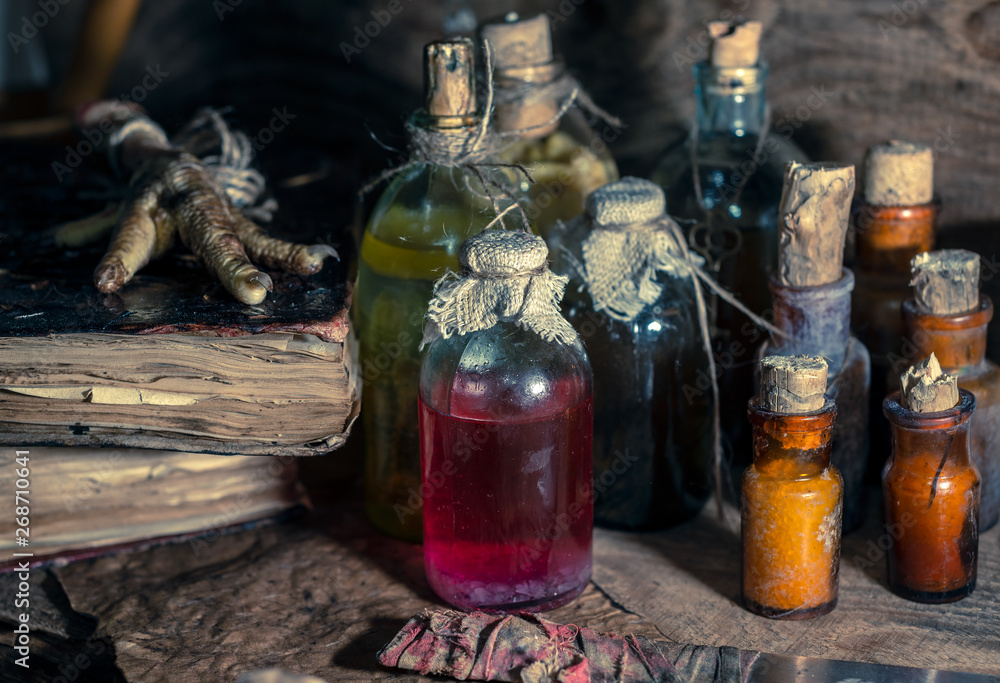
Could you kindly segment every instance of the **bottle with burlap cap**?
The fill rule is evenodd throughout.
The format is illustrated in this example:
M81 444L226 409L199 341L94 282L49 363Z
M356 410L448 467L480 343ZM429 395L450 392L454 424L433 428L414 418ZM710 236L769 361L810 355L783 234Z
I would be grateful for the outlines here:
M492 166L494 143L477 108L472 41L463 39L430 43L425 49L425 107L414 114L407 126L411 144L411 161L391 172L392 180L376 202L361 242L358 280L351 311L360 342L360 359L365 399L361 412L366 450L366 510L373 523L385 533L418 542L421 532L420 508L409 510L413 494L420 486L417 398L422 325L434 282L449 268L456 268L458 248L464 239L481 231L514 203L516 188L508 188L506 174ZM520 226L520 212L510 211L501 220L509 226Z
M838 599L843 483L837 468L830 463L832 436L839 406L826 395L828 364L818 356L796 356L769 356L760 361L760 392L750 400L747 410L753 430L753 464L743 473L741 494L742 592L744 605L752 612L771 618L797 620L813 618L833 610Z
M568 221L581 213L587 195L595 189L618 178L618 170L606 144L618 137L624 128L616 119L600 121L600 111L568 72L562 60L553 54L550 19L544 14L524 19L512 11L499 20L485 23L480 30L482 38L490 45L493 67L494 109L492 123L505 146L500 155L505 162L523 165L534 182L518 177L528 198L526 211L537 233L547 239L557 220ZM592 130L584 114L585 109L600 131Z
M488 230L464 242L459 257L463 270L437 282L424 337L427 348L420 375L419 406L425 568L430 585L443 600L462 608L545 610L565 603L581 592L590 578L594 494L592 484L593 381L588 357L573 327L561 316L558 305L567 281L547 269L548 251L543 238L520 231Z
M912 259L912 296L901 305L906 344L899 354L889 355L892 366L886 383L893 389L899 388L899 377L912 359L935 355L944 372L957 378L958 387L969 391L977 398L976 414L970 428L970 451L982 481L980 504L980 530L985 531L995 526L1000 518L1000 384L1000 367L986 356L988 327L993 315L992 299L980 291L980 257L976 252L948 249L919 254Z
M665 197L660 187L647 180L627 177L596 190L587 201L587 211L569 224L558 239L562 247L552 269L571 278L562 310L583 339L591 358L595 385L594 470L599 495L594 503L596 524L627 529L660 529L696 516L710 494L714 460L713 419L715 408L706 340L699 326L697 287L684 254L683 234L666 212Z
M706 269L753 312L760 314L770 306L767 278L776 267L778 210L786 162L806 160L806 156L791 140L796 128L786 120L779 122L774 132L770 131L765 88L769 69L760 57L761 22L739 23L718 21L709 23L710 42L708 59L694 64L696 118L693 131L669 146L655 166L650 178L665 190L671 214L686 225L690 247L706 259ZM721 389L723 429L733 453L750 452L749 427L741 416L753 382L752 350L760 343L759 331L744 314L709 297L710 316L715 344L722 357L733 359L723 367L719 379ZM683 52L674 52L669 69L684 69L692 63Z
M977 573L981 486L979 474L970 454L970 430L979 418L976 396L961 387L957 377L944 372L934 353L905 370L901 378L901 389L884 398L882 410L892 429L892 452L881 474L886 530L893 540L887 551L888 584L896 594L913 601L927 603L953 602L969 595L975 587Z
M919 254L933 249L936 241L936 221L942 204L934 193L933 170L934 155L931 147L918 143L893 140L868 147L861 170L861 192L852 211L852 228L855 256L853 267L856 283L852 297L851 328L871 353L872 379L869 406L872 448L887 454L890 444L890 432L882 412L882 401L899 375L891 369L890 355L898 353L906 333L900 310L902 303L910 297L910 260ZM868 475L870 482L877 482L885 459L880 457L871 459ZM892 385L885 383L888 376L893 376Z
M854 191L854 167L848 164L820 162L807 164L790 164L786 169L785 189L780 207L778 267L769 280L774 324L779 332L763 343L756 354L758 359L773 355L815 355L824 357L828 364L828 395L838 404L838 415L833 434L831 461L838 469L844 481L843 531L847 533L861 526L867 510L869 443L869 395L871 383L870 356L863 343L851 334L850 321L855 277L851 270L843 266L844 249Z

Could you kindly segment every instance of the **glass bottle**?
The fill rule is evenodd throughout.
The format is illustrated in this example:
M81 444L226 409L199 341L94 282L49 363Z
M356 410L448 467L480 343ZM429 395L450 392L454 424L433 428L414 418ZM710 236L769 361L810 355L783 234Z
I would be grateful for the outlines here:
M565 342L546 341L535 329L528 328L516 315L503 315L490 327L438 338L430 344L420 375L420 421L424 506L424 556L428 581L437 594L449 603L465 609L548 610L569 601L583 590L591 575L593 508L592 475L593 383L587 355L575 334ZM559 317L557 296L549 300L549 315ZM547 253L541 238L533 237L542 247L541 267Z
M897 594L910 600L927 603L951 602L969 595L975 587L978 549L978 511L980 482L976 468L970 459L969 438L970 419L976 407L976 398L970 391L959 389L959 404L948 410L925 413L911 411L900 405L898 390L884 399L884 413L892 427L892 453L883 470L882 481L886 524L894 539L887 556L889 586Z
M890 442L889 426L882 418L882 400L890 392L886 377L894 377L889 357L898 352L905 341L905 328L900 311L902 303L910 297L910 260L918 254L933 249L936 235L935 226L941 203L937 199L925 204L906 206L880 206L861 200L852 212L856 246L856 281L852 309L852 329L869 350L872 364L872 387L869 405L872 444L878 449L888 449ZM873 459L869 468L869 480L875 481L882 464Z
M492 123L507 144L499 156L504 163L523 165L534 183L516 173L527 199L525 210L537 233L548 240L556 221L568 221L583 212L585 198L595 189L618 179L618 169L605 143L617 138L621 129L609 123L599 133L592 130L581 110L576 107L563 111L571 96L573 86L579 87L569 75L561 59L554 58L549 20L545 13L525 20L512 11L501 20L485 24L481 29L483 38L491 45L494 70L493 81L495 106Z
M978 310L952 315L945 315L921 312L913 299L903 302L902 311L908 339L913 345L912 352L918 357L925 357L934 352L946 374L957 376L959 387L973 393L977 402L976 416L971 425L970 452L982 482L980 497L980 530L984 531L993 527L1000 517L1000 386L1000 366L985 357L988 324L993 317L992 299L981 293Z
M809 287L783 286L773 274L770 279L775 325L785 336L764 343L758 353L758 359L770 355L817 355L827 359L830 373L827 391L838 407L837 421L833 429L831 461L841 475L844 487L843 532L853 531L863 522L867 505L865 478L869 453L869 417L868 404L871 371L869 354L864 344L850 334L851 294L855 282L853 273L845 267L841 279L831 284Z
M629 233L631 241L656 236L658 247L649 242L643 258L665 251L677 263L684 258L670 236L662 189L650 182L629 177L596 190L590 197L587 214L570 223L559 240L563 247L553 265L553 271L571 277L563 302L563 313L585 341L593 368L595 389L594 422L595 522L600 525L632 529L656 529L679 523L697 515L709 495L714 458L712 424L715 407L708 382L711 376L703 337L699 328L694 284L686 270L659 270L645 286L655 286L660 293L632 316L608 310L607 302L597 303L584 274L593 270L583 251L588 242L604 256L615 258L617 251L600 246L603 213L632 216L632 223L615 226L613 238ZM655 220L666 223L655 230L648 229ZM637 267L645 273L644 260ZM573 264L584 264L583 272Z
M786 122L777 127L777 133L767 130L765 86L768 70L762 61L748 67L716 67L707 61L694 65L696 117L693 133L667 150L652 172L651 179L664 188L671 213L676 219L692 221L688 234L690 247L706 259L706 267L719 283L742 301L750 310L760 315L769 306L768 277L776 265L778 212L786 162L805 161L805 155L790 140L793 127ZM746 316L709 295L710 312L715 348L719 360L722 425L736 459L746 465L745 453L750 453L749 430L742 416L744 405L753 392L753 349L759 344L760 332Z
M366 464L365 496L367 516L381 531L406 540L420 541L421 533L419 449L417 395L421 356L419 349L424 318L434 282L449 268L458 268L457 254L460 243L496 219L496 211L481 181L461 168L418 159L396 175L376 203L361 242L358 279L352 309L360 344L360 363L364 385L364 401L361 414L365 436ZM471 40L432 42L425 52L426 108L416 113L410 123L420 134L448 136L472 135L482 120L476 113ZM510 212L504 220L517 222L516 212ZM504 177L497 171L496 180L503 183Z
M837 414L837 404L827 397L819 409L799 414L776 412L765 408L761 395L749 401L748 413L753 429L753 464L744 472L741 498L743 563L742 590L744 604L751 612L771 618L799 620L812 618L831 611L837 603L841 535L842 481L837 469L830 464L832 433Z

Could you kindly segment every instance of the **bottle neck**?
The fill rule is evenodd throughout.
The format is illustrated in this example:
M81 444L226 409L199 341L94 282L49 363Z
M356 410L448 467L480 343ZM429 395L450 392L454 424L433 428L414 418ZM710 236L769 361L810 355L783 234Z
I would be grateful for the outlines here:
M700 134L729 134L737 137L758 136L764 131L766 118L765 82L767 75L767 65L744 68L716 68L705 61L694 66L697 127Z
M797 479L820 475L830 464L832 435L837 413L836 402L828 398L823 408L813 413L801 414L786 414L773 412L760 407L756 397L749 402L748 413L754 434L753 464L760 474L781 479Z
M985 359L987 336L987 326L992 317L993 309L991 300L987 295L981 294L980 307L975 311L951 315L943 315L921 312L913 299L903 302L902 311L908 334L907 339L914 347L913 359L917 360L927 357L933 352L941 365L943 371L950 374L961 374L980 365Z
M769 282L773 303L774 325L785 335L773 340L774 352L783 355L816 355L828 358L830 375L836 374L844 363L850 338L851 296L854 286L853 272L845 268L840 279L832 284L807 287L793 287L782 285L773 274Z
M970 462L968 436L969 424L976 404L975 395L964 389L959 389L959 403L954 407L944 411L925 413L915 412L901 406L899 402L900 391L895 391L883 400L883 412L891 425L893 442L892 461L927 461L926 471L933 473L943 468L941 459L947 456L943 466L968 466Z
M936 221L940 208L940 202L935 200L926 204L909 206L876 206L863 201L858 204L854 212L854 223L857 239L857 257L860 270L873 273L900 275L908 278L910 274L910 261L916 255L933 249L936 235Z

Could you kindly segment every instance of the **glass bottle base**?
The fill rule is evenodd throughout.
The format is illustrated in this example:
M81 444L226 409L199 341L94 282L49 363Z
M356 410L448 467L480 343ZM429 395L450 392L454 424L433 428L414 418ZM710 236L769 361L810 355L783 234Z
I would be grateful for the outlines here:
M889 581L890 589L897 595L908 600L921 603L932 604L938 604L954 602L963 599L972 593L975 587L975 579L964 586L950 591L938 592L930 592L914 590L900 584Z
M518 582L483 581L449 575L428 567L427 574L428 581L434 591L442 600L458 608L470 610L518 611L539 612L554 609L568 603L583 591L590 579L591 567L589 563L578 571L567 569L560 573L538 578L519 577Z
M764 606L744 596L743 602L746 609L755 614L772 619L789 620L809 620L831 612L837 606L837 598L815 607L807 608L800 608L791 610Z

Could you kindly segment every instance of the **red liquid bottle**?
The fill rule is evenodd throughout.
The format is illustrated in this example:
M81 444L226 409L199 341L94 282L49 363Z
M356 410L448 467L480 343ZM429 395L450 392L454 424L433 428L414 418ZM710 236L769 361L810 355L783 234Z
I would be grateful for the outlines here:
M430 346L422 367L419 393L425 568L430 585L445 601L462 608L547 610L567 602L581 592L590 578L593 516L592 473L592 377L587 355L573 332L570 343L548 341L513 316L503 316L490 327L435 340ZM543 263L547 251L541 238L518 233L540 245ZM460 260L467 264L464 246Z

